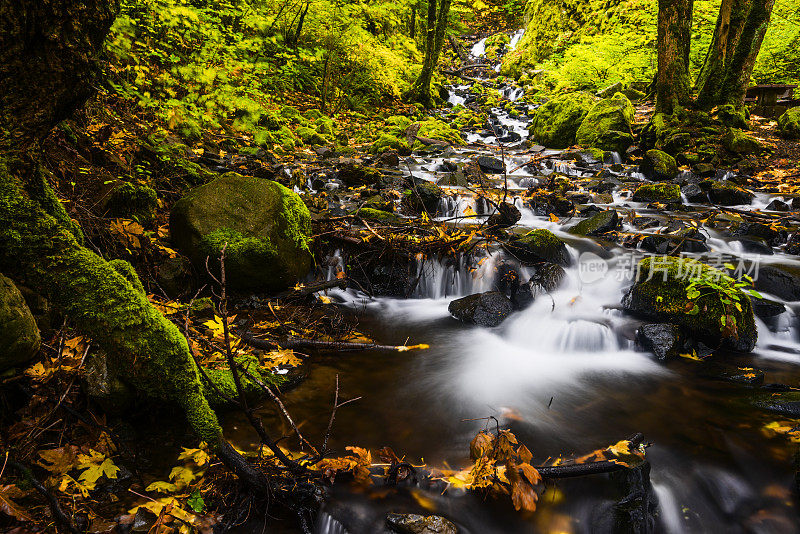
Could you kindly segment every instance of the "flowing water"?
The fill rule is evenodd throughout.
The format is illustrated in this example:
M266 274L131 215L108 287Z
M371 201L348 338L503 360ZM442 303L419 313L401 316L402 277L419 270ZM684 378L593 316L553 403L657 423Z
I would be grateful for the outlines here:
M316 356L304 382L284 396L287 407L309 438L320 440L327 425L336 375L343 398L362 397L338 412L331 445L337 452L352 444L377 449L387 445L410 459L433 465L465 466L470 439L487 424L483 417L494 416L528 446L539 463L559 455L584 454L641 432L647 440L652 484L659 503L657 532L800 532L791 492L794 471L790 444L783 438L768 436L761 427L782 418L754 408L749 402L752 392L744 386L714 379L697 360L681 359L664 363L634 347L633 336L639 323L616 309L629 282L635 256L630 250L565 233L560 223L536 215L517 198L523 228L548 228L566 241L573 261L558 289L537 295L533 304L495 328L468 327L451 318L446 308L454 298L492 289L497 265L512 260L499 251L489 251L485 257L429 259L416 266L421 275L411 299L370 298L354 289L327 293L359 320L359 328L383 344L430 344L430 350L402 353L370 352ZM585 477L548 486L533 517L524 518L507 503L480 500L472 496L429 496L433 510L457 522L463 532L604 532L596 519L612 494L604 477ZM798 303L786 302L786 311L768 326L759 320L759 342L750 355L726 355L725 365L760 368L766 374L765 382L797 385L800 374L800 348L794 311ZM424 511L404 500L373 499L339 490L317 519L317 533L375 532L387 511ZM598 172L569 162L556 162L532 170L524 167L509 175L510 196L518 195L541 175L557 171L574 177ZM790 261L786 255L760 256L744 252L740 243L720 236L708 228L710 251L750 261ZM441 203L438 215L443 219L458 216L470 207L480 214L489 211L470 194L456 192ZM434 181L445 158L413 156L407 159L407 173ZM527 116L512 118L500 110L493 110L499 129L527 138ZM519 142L506 146L509 170L531 158ZM242 447L255 446L254 438L239 420L226 423ZM446 159L462 161L482 153L497 155L497 151L473 146L451 152ZM588 278L579 266L590 251L606 270ZM616 193L612 206L635 208L640 215L657 215ZM611 161L601 167L632 179L640 179L635 170ZM496 145L495 132L469 133L469 141ZM451 104L464 104L469 86L455 86L451 92ZM281 424L271 406L263 406L262 415L275 427ZM764 207L769 199L762 195L746 208ZM484 40L471 49L474 57L483 54Z

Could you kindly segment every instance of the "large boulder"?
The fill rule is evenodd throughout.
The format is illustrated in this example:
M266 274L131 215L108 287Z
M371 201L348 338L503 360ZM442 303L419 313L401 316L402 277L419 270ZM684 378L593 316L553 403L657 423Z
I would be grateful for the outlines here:
M773 264L769 265L761 265L753 275L755 287L758 291L774 295L785 301L800 301L800 267L792 264Z
M569 229L569 233L576 235L589 236L601 235L614 230L620 225L620 220L616 210L610 209L598 213L580 222Z
M647 151L638 169L647 179L655 181L666 181L671 180L677 176L679 171L676 159L665 152L656 149L652 149Z
M601 100L594 105L584 119L576 133L576 143L585 147L591 147L623 153L633 144L633 137L631 127L634 118L635 110L629 99L621 93L617 93L612 97Z
M726 133L722 138L722 145L731 152L739 154L749 154L761 151L764 147L759 141L737 128L729 128Z
M199 272L205 273L206 258L216 259L227 242L225 268L230 289L277 291L294 284L309 271L312 261L310 250L311 221L309 211L298 195L274 181L242 176L235 173L228 173L207 184L192 190L174 205L170 217L170 230L173 243L192 260Z
M39 350L41 343L40 335L34 318L21 293L11 280L0 274L0 372L23 365L32 359Z
M637 279L622 300L623 308L630 313L648 320L678 325L697 340L713 348L721 347L743 352L753 351L757 338L753 310L749 296L734 286L735 281L724 273L692 259L663 256L652 256L639 261L637 272Z
M645 184L638 187L631 198L635 202L649 202L672 203L681 201L681 192L680 187L676 184L660 183L658 184Z
M448 310L454 317L462 322L481 326L492 327L496 326L503 322L513 310L512 302L501 292L487 292L472 295L454 300L448 305Z
M709 181L703 182L706 187L709 187L708 192L709 199L712 203L725 206L744 205L749 205L754 198L754 194L742 188L730 181L724 180L714 181L709 184Z
M510 253L519 260L525 263L539 263L546 262L566 266L571 265L571 259L564 243L550 231L545 229L535 229L522 236L510 241L507 246Z
M681 330L677 325L665 323L647 323L642 325L637 329L636 336L637 343L644 349L651 352L660 360L665 360L672 359L678 356L684 348L684 342Z
M538 143L551 148L566 148L574 144L577 130L592 107L594 100L588 93L580 92L575 92L556 97L538 108L530 126L530 131L534 140Z
M784 137L792 139L800 139L800 106L791 108L778 118L778 132Z

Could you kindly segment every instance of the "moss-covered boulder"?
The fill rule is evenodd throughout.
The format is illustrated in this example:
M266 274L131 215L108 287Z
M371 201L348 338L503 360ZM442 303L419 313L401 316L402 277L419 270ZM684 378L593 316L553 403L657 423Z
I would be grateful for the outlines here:
M345 185L352 187L367 185L374 185L381 179L382 174L377 168L352 163L348 163L339 169L337 176Z
M763 146L759 141L737 128L728 128L727 132L722 138L722 144L724 148L731 152L739 154L749 154L759 152L763 150Z
M11 280L0 274L0 372L15 367L23 365L33 358L39 350L41 343L40 335L35 320L20 291Z
M745 130L749 129L749 112L747 107L737 107L732 104L726 104L718 107L716 114L718 120L725 126Z
M791 139L800 139L800 106L791 108L779 117L778 122L778 132L784 137Z
M419 181L403 192L403 204L413 212L418 213L427 212L428 215L435 216L437 212L440 200L444 194L443 190L439 186L432 182L424 181Z
M302 126L295 130L296 135L301 139L304 144L309 145L323 145L328 144L328 140L314 128Z
M396 222L400 221L400 217L393 213L386 211L373 208L363 207L354 212L354 214L366 220L388 223Z
M110 191L105 200L105 213L107 217L133 219L143 224L148 224L153 220L158 203L156 192L150 186L134 184L129 182L121 182Z
M536 263L547 262L567 266L571 264L571 259L564 243L550 231L546 229L536 229L507 243L507 248L512 255L521 261L527 263Z
M719 347L745 352L752 351L757 340L757 333L752 306L749 296L736 287L734 280L722 272L692 259L663 256L652 256L640 261L637 268L637 280L623 298L622 303L625 310L634 315L650 320L678 325L694 338L713 348Z
M407 141L403 138L387 133L383 133L378 138L371 146L369 150L370 154L381 154L387 151L394 150L401 156L407 156L411 154L411 149Z
M665 152L655 149L647 150L638 170L647 178L654 181L666 181L671 180L676 177L679 171L675 158Z
M621 93L617 93L612 97L604 99L596 103L590 110L582 122L576 133L576 143L585 147L594 147L623 154L633 143L633 137L631 127L634 118L635 110L629 99Z
M575 92L556 97L552 99L537 109L529 129L534 141L550 148L567 148L575 143L576 132L594 103L592 96L584 92Z
M311 223L309 211L298 195L276 182L228 173L205 185L194 189L174 205L170 218L170 229L173 243L192 260L199 272L204 273L206 258L210 256L212 261L219 257L223 246L227 243L226 256L226 269L230 288L240 290L280 290L295 283L309 271L312 260L309 248Z
M661 183L657 184L645 184L638 187L634 193L632 199L635 202L650 202L669 203L681 201L681 194L680 187L676 184Z
M598 213L578 223L569 230L569 233L576 235L589 236L601 235L614 230L620 225L620 220L616 210L610 209Z
M744 205L750 204L754 198L753 194L730 181L724 180L715 181L708 180L701 184L708 189L708 194L709 200L713 203L725 206Z

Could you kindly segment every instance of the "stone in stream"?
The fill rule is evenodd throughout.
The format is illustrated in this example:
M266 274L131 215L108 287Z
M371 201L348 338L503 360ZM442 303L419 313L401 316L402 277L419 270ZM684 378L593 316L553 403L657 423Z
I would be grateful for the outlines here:
M500 292L487 292L472 295L454 300L449 304L448 309L451 315L462 322L487 327L493 327L502 323L513 311L513 306L510 300Z
M389 513L386 518L386 523L391 531L401 534L458 534L458 530L455 524L443 517L434 515L427 516L423 516L416 514L411 514Z
M737 226L733 233L734 236L743 236L754 237L762 239L771 245L776 246L782 242L785 236L770 226L761 223L753 222L743 222Z
M693 203L703 203L708 201L708 196L706 192L697 184L693 183L689 183L681 188L681 192L688 202Z
M658 184L645 184L638 187L631 198L635 202L657 202L666 204L681 201L681 194L680 187L676 184L671 184L662 183Z
M279 290L293 285L309 271L312 261L310 250L311 219L308 209L297 194L276 182L228 173L207 184L193 189L175 204L170 215L170 232L174 245L191 259L199 273L205 271L206 258L210 257L213 264L226 244L226 273L231 290Z
M751 301L741 290L733 286L734 280L722 272L692 259L662 256L644 258L638 264L636 281L622 299L623 309L634 315L648 320L676 324L694 338L711 347L720 347L742 352L752 351L758 338ZM698 295L691 296L689 285L694 281L700 281ZM736 300L741 307L741 311L731 305L726 307L721 300ZM713 285L702 284L703 279L713 280Z
M546 292L550 292L556 289L560 284L566 275L566 271L559 265L552 263L543 263L533 266L535 270L529 281L533 289L540 289Z
M706 378L749 386L759 386L764 382L765 372L759 369L732 367L723 365L713 362L703 362L699 371L699 375Z
M482 171L488 174L501 174L505 172L505 167L503 163L500 159L488 156L481 156L477 158L477 163Z
M568 230L570 234L588 236L594 236L606 233L617 229L620 223L619 216L615 210L611 209L596 214L580 222Z
M525 263L535 263L547 262L569 267L571 263L571 259L564 243L550 231L545 229L536 229L509 242L506 246L510 253L519 260Z
M775 211L783 211L781 212L789 211L792 209L790 205L778 199L773 199L766 207L765 209Z
M787 386L785 391L774 391L773 388L765 387L766 391L755 396L752 402L755 406L764 410L783 416L796 419L800 419L800 392L791 390Z
M785 248L785 253L793 255L800 255L800 234L796 233L790 235Z
M635 112L633 105L627 97L619 92L613 96L599 101L590 109L577 131L575 139L577 144L586 147L590 147L624 154L634 141L631 128Z
M593 105L594 100L590 94L583 92L575 92L555 97L539 107L536 111L529 129L532 137L536 142L551 148L566 148L575 144L576 132Z
M755 195L746 190L729 181L705 181L701 187L704 185L708 187L708 193L709 199L712 203L726 206L743 205L747 205L751 203Z
M486 224L488 228L508 228L516 224L521 219L522 215L518 208L512 204L507 202L503 202L498 205L496 212L489 217Z
M640 326L637 330L636 335L637 343L644 349L653 353L660 360L666 360L678 357L680 353L685 350L685 340L680 327L674 324L664 323L648 323Z
M754 287L760 292L771 294L785 301L796 301L800 300L800 267L789 264L769 264L771 265L760 266L756 277L754 277Z
M661 150L653 149L647 151L639 167L639 172L643 174L648 180L657 181L667 181L671 180L677 176L679 171L676 159Z
M423 180L417 180L410 188L405 190L403 194L403 204L413 212L418 213L427 212L430 217L435 216L438 209L439 202L444 193L440 187L434 183Z
M764 255L773 255L772 247L769 245L767 241L762 238L755 236L738 236L736 239L741 245L744 251L748 253Z
M8 278L0 274L0 326L2 333L0 337L0 372L25 364L37 354L41 345L40 333L34 318L24 299L22 294L13 282Z
M641 243L641 249L658 254L671 254L677 252L705 252L709 250L706 244L706 236L695 227L686 225L682 223L679 223L678 229L659 234L646 236ZM668 228L676 225L670 224Z
M377 168L360 165L354 162L349 162L338 169L338 178L346 185L352 187L364 185L374 185L381 179L382 174Z

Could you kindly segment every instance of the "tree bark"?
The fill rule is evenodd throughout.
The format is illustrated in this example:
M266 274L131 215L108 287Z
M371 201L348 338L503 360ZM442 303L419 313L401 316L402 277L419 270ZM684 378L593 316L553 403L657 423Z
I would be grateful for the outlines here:
M720 105L731 104L738 108L742 106L753 68L766 32L774 5L774 0L723 0L718 17L713 38L697 82L698 96L697 104L702 108L709 109Z
M421 72L409 92L405 95L407 99L421 103L427 107L433 107L434 101L431 92L431 83L434 70L438 62L444 40L449 19L451 0L440 0L437 10L437 0L429 0L426 23L426 36L425 55Z
M670 114L677 109L688 105L691 100L691 96L689 68L689 54L691 43L691 32L693 9L693 0L659 0L658 23L658 70L656 80L656 112Z

